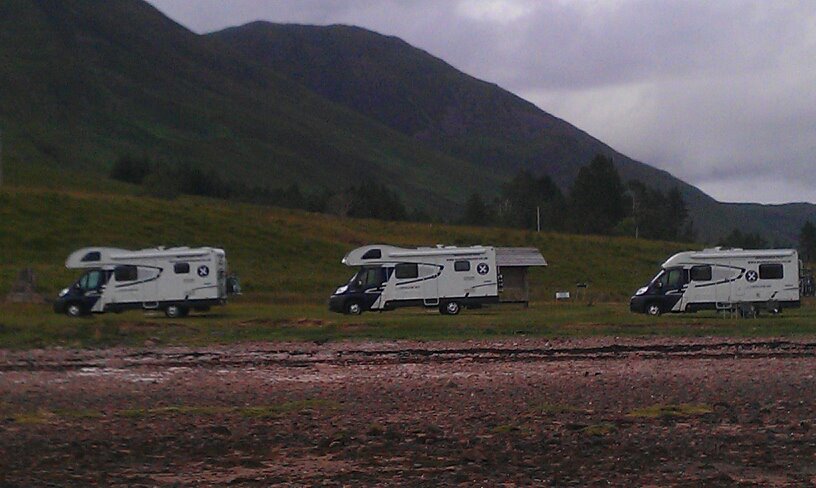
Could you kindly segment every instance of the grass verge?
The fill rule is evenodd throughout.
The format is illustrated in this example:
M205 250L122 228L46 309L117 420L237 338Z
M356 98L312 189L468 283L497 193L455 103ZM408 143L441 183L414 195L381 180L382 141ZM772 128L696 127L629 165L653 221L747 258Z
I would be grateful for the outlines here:
M107 314L76 319L54 314L45 306L0 304L0 348L21 350L46 347L97 348L120 346L137 347L171 345L197 346L264 341L311 341L320 342L347 340L458 340L518 337L662 336L700 337L704 336L773 337L816 335L816 308L811 301L799 310L786 310L781 316L764 316L754 319L725 318L712 312L686 315L666 315L656 318L632 314L623 303L606 303L592 305L547 302L535 303L527 310L518 306L503 306L463 311L459 316L443 316L433 310L407 309L384 313L367 313L360 316L346 316L330 313L324 306L263 304L244 301L231 304L205 315L195 315L181 319L168 319L156 313L129 312L121 314Z

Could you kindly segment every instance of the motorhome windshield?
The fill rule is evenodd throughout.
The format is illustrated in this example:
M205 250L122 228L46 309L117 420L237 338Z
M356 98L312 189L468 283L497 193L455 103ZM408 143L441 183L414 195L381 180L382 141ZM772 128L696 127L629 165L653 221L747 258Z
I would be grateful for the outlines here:
M353 285L356 283L363 273L365 269L364 268L359 270L349 279L348 284L349 285Z
M659 281L661 281L662 277L666 274L666 270L661 269L649 283L650 285L654 285L655 284Z
M92 290L96 289L103 284L103 272L100 270L92 270L84 275L77 281L76 285L79 289L84 290Z
M353 287L366 289L379 286L387 280L387 271L385 268L377 267L363 267L349 280L349 285Z

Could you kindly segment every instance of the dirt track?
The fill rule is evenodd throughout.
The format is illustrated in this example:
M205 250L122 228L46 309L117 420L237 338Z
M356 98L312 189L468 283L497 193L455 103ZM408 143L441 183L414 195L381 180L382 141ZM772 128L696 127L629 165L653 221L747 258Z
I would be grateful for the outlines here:
M692 486L810 486L816 484L816 341L709 339L608 340L587 340L426 343L253 344L195 349L169 348L137 350L0 352L0 486L86 485L125 486L405 485Z

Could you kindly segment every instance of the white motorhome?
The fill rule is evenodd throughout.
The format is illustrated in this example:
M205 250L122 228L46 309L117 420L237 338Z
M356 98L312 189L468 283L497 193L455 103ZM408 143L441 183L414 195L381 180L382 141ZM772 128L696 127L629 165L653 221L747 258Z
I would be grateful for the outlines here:
M750 314L755 314L762 310L778 314L783 308L800 307L800 293L799 286L800 264L797 251L792 249L757 250L725 249L719 247L700 251L689 251L676 254L663 263L661 271L645 286L639 289L631 299L630 308L632 312L654 315L669 312L695 312L699 310L727 310Z
M114 248L92 247L77 250L68 257L65 264L67 268L87 270L73 285L61 291L54 305L55 312L74 316L111 311L118 312L130 309L161 310L169 317L185 317L191 309L206 310L213 305L225 305L228 293L238 293L237 280L227 277L227 262L225 252L221 249L207 247L197 248L184 247L147 249L135 251Z
M350 314L359 314L367 310L392 310L400 307L417 306L438 308L441 314L457 315L462 307L475 308L487 304L500 302L501 277L497 262L497 250L500 255L503 249L483 246L461 247L447 247L443 246L408 249L385 245L369 245L351 251L342 260L342 264L360 268L347 284L338 288L329 300L329 306L332 311ZM516 267L545 266L546 262L536 249L514 249L505 260L508 269L517 262ZM526 276L523 282L526 288Z

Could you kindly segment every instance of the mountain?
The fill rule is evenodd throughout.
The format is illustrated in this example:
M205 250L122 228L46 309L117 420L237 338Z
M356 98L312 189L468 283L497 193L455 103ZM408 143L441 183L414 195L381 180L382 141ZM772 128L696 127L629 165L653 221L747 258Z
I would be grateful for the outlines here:
M745 231L778 232L780 242L791 242L806 217L816 218L812 205L772 206L722 204L668 173L630 159L577 128L496 86L470 77L438 59L395 38L347 26L314 27L257 23L200 36L173 22L143 0L5 0L0 3L0 123L3 136L4 180L13 184L136 191L106 178L113 161L124 155L144 156L165 163L184 163L219 172L224 179L277 189L297 182L303 189L340 188L370 180L383 183L400 195L408 206L453 218L472 191L495 196L502 184L523 168L550 175L565 188L597 152L612 156L624 178L636 178L659 188L679 187L688 201L701 238L710 241L738 226Z
M787 245L794 242L805 219L816 218L816 206L805 204L771 206L751 204L723 204L666 172L627 157L572 125L545 112L534 105L499 87L464 74L443 61L394 37L386 36L353 26L312 26L255 22L242 26L223 30L209 35L248 57L308 87L316 93L374 119L420 142L452 156L489 168L506 179L522 169L549 175L565 190L570 186L580 167L586 164L598 153L611 156L624 180L636 179L663 190L678 187L688 202L700 239L713 242L736 227L745 232L758 232Z
M144 155L159 161L187 163L216 170L230 179L262 186L281 187L297 182L305 188L346 187L372 177L393 185L396 190L436 212L456 207L473 188L491 188L500 183L490 171L416 144L412 139L377 122L319 96L269 68L245 58L178 25L142 0L113 0L102 2L82 0L4 0L0 5L0 123L3 127L7 181L27 183L54 174L41 171L42 167L105 175L113 162L122 155ZM463 186L451 185L437 174L458 174Z

